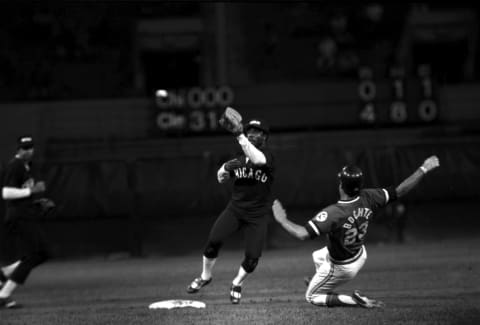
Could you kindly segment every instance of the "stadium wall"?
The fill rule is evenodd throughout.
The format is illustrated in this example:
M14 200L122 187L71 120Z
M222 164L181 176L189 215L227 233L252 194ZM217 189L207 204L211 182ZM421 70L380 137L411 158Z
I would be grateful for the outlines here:
M64 160L44 162L40 171L49 186L47 194L58 203L57 213L43 220L58 256L101 254L123 251L136 255L152 250L167 253L181 250L186 251L201 247L209 227L229 199L230 186L217 184L215 174L220 164L234 154L235 143L230 136L196 139L191 151L183 149L183 155L171 154L176 144L167 140L150 143L152 156L134 160L121 158L96 160L86 156L84 160ZM412 131L408 136L404 130L389 132L281 133L272 138L270 145L275 155L277 168L274 192L290 210L307 210L310 218L315 211L337 200L337 186L336 175L340 167L349 161L360 165L366 174L366 186L383 186L396 185L413 171L429 154L437 154L443 164L433 177L426 178L403 202L414 212L416 207L427 204L439 206L439 202L462 206L465 202L470 204L480 199L478 166L480 162L480 137L441 138ZM435 220L428 228L431 237L438 225L451 219L452 215L440 214L438 209L428 209L416 218L416 222ZM285 242L284 234L274 227L268 242ZM450 224L450 230L467 223ZM460 217L456 210L455 218Z
M0 157L3 161L11 155L16 137L21 133L32 133L37 139L40 159L44 156L45 144L53 139L70 141L74 144L84 141L98 140L115 143L120 140L139 140L152 139L151 130L154 126L153 99L138 98L136 99L118 99L58 102L8 103L0 104L2 115L0 122ZM268 84L236 88L234 105L240 109L246 117L267 117L273 129L327 129L359 127L358 113L359 99L357 93L357 82L330 82L328 83L294 83ZM442 87L439 92L440 115L439 124L455 127L462 126L477 128L480 124L480 112L477 108L480 98L480 84ZM388 84L379 84L378 93L386 97ZM386 100L379 96L378 101Z
M40 173L49 185L48 195L58 203L58 213L45 221L59 256L71 254L89 254L122 250L138 255L149 246L154 246L168 238L175 238L178 247L191 247L201 245L205 233L229 197L229 187L217 185L214 174L221 163L236 153L237 147L232 137L225 134L193 137L153 138L148 135L149 116L148 99L129 100L2 105L3 114L0 138L3 162L10 157L14 149L14 140L20 131L32 132L38 139ZM434 178L426 179L420 190L414 192L406 200L407 204L419 205L438 201L475 202L480 196L478 166L480 162L480 138L463 130L464 125L477 129L479 117L474 104L480 100L477 88L453 89L442 92L442 117L445 124L419 128L392 128L373 130L366 129L334 131L305 130L301 132L279 131L272 135L270 144L276 156L277 164L275 194L293 209L316 209L337 199L335 174L345 162L356 162L367 172L366 186L384 186L398 183L431 154L438 154L443 165ZM354 121L342 118L355 110L350 100L341 101L328 112L327 94L321 95L326 100L310 107L305 103L294 106L294 96L265 87L260 89L264 97L257 101L253 98L257 92L252 89L250 95L238 99L239 107L245 107L246 114L260 111L273 119L272 128L280 129L291 121L313 122L351 125ZM281 98L292 105L276 110L282 105ZM0 249L5 250L5 242Z

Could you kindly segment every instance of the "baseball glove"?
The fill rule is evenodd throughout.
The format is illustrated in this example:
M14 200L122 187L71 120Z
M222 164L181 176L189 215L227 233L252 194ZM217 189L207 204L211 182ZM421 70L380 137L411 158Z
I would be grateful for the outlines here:
M227 130L236 136L241 135L239 134L243 133L242 117L240 113L234 109L230 107L227 107L221 117L219 121L220 125Z
M45 198L41 198L36 200L35 199L34 203L37 207L39 210L41 215L44 216L48 215L54 211L56 207L56 205L51 199Z

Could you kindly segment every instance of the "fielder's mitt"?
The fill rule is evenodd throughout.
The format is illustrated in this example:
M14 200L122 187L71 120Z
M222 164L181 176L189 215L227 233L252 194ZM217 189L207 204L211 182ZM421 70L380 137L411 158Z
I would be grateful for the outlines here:
M242 117L240 113L234 109L230 107L227 107L221 117L219 121L220 125L227 130L237 136L243 133Z
M54 202L50 199L46 198L41 198L34 201L35 206L36 205L40 212L42 216L45 216L51 213L55 210L56 206Z

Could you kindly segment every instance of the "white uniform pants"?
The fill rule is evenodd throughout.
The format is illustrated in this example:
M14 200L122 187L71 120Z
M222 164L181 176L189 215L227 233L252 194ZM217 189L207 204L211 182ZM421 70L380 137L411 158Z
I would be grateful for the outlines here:
M367 258L366 248L362 245L362 249L355 256L348 260L344 261L335 261L330 258L327 247L314 251L312 255L316 270L315 274L311 280L306 293L306 299L309 303L315 295L332 293L335 288L353 279L363 266Z

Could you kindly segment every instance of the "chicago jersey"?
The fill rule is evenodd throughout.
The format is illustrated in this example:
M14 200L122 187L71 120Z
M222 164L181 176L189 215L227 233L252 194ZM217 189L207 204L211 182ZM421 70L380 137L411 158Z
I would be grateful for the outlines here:
M237 157L237 159L241 162L241 166L230 172L230 176L234 178L232 201L235 206L248 210L256 210L263 207L270 210L271 196L271 190L273 181L274 167L274 161L272 153L266 149L262 151L266 158L266 164L262 165L255 165L244 155Z
M386 205L393 196L390 190L377 188L379 189L365 189L361 190L358 196L348 201L340 200L336 203L325 208L309 221L305 227L312 238L316 237L323 233L327 235L327 245L330 256L334 261L344 261L355 256L359 251L363 245L370 221L373 217L376 210L381 207Z

